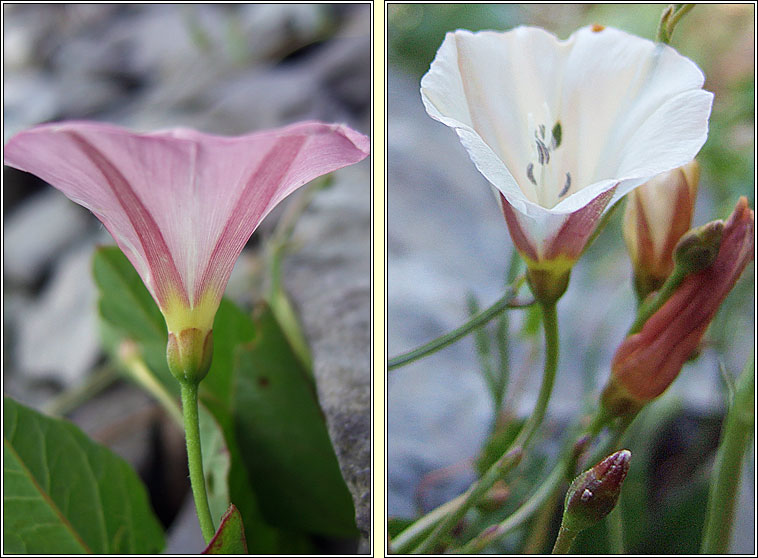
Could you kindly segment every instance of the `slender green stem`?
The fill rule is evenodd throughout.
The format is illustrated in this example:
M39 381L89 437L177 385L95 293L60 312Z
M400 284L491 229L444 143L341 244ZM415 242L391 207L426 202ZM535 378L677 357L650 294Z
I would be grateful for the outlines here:
M563 524L560 527L558 536L552 550L552 554L568 554L573 543L578 533L565 528Z
M439 506L416 521L405 529L390 541L389 548L391 554L407 554L411 549L413 544L418 542L418 539L437 525L439 521L445 517L455 509L465 499L465 493Z
M411 553L416 554L422 554L432 552L436 545L444 539L452 529L463 517L468 510L479 501L492 486L518 463L524 452L518 447L504 455L492 466L488 469L482 477L467 490L460 505L453 509L437 526Z
M44 410L45 414L56 416L63 416L83 403L106 389L119 379L119 372L109 364L100 367L93 371L88 378L84 380L81 384L60 394L45 405Z
M542 382L534 410L525 423L511 447L520 447L525 449L529 444L543 422L551 394L556 374L559 355L559 340L557 315L555 302L542 304L543 324L545 339L545 361Z
M704 534L701 547L701 554L726 554L730 543L737 493L740 483L744 455L753 433L754 421L753 399L754 395L754 361L752 353L749 360L738 379L733 402L728 412L723 429L712 476Z
M656 40L666 44L670 43L673 32L676 26L683 16L687 14L696 4L670 4L664 11L661 16L656 33Z
M184 423L184 418L175 398L160 382L153 373L139 354L137 352L122 357L122 362L129 375L144 389L149 393L161 404L168 414L181 429Z
M653 299L640 307L635 321L629 331L629 335L639 332L647 321L673 294L687 275L681 268L676 267L674 271L669 277Z
M557 368L559 347L557 315L555 303L542 304L543 314L543 324L545 335L545 362L542 383L534 410L521 429L517 437L503 454L465 494L463 502L443 519L433 531L414 549L413 553L426 553L432 551L437 544L445 538L450 531L495 483L499 479L506 475L515 467L543 421L551 394Z
M481 311L461 326L450 332L406 353L397 356L388 360L388 371L400 367L437 351L461 339L477 328L482 326L507 309L511 308L526 308L535 302L531 301L524 303L514 303L515 294L514 290L510 289L491 306Z
M514 512L503 521L487 528L471 540L463 548L453 550L452 554L477 554L494 542L521 526L534 516L554 495L575 471L577 457L575 444L571 444L564 449L562 456L549 475L540 485L538 489ZM623 434L631 421L621 421L611 436L598 446L589 461L594 464L610 453L619 443ZM603 413L598 413L586 430L578 436L577 440L589 435L588 443L597 436L603 426L596 427L601 421L600 417Z
M190 478L197 514L205 542L209 543L215 533L215 529L209 506L207 495L203 470L198 411L198 385L185 382L181 382L182 410L184 421Z

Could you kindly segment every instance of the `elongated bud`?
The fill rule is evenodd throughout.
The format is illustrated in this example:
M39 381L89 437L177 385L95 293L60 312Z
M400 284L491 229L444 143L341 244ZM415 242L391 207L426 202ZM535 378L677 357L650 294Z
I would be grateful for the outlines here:
M742 197L727 222L722 225L718 222L700 228L681 242L677 254L678 265L689 266L693 272L683 278L671 295L644 323L639 331L627 337L616 351L611 366L611 377L601 397L601 402L609 412L616 416L626 415L637 411L648 402L663 393L678 375L682 367L697 348L706 330L721 304L735 284L748 262L753 259L754 235L754 212L748 208L746 198ZM712 252L715 246L717 253L714 258Z
M199 383L207 374L211 364L213 353L213 341L212 330L205 331L195 328L187 328L176 334L169 331L167 349L167 359L170 371L180 382Z
M576 533L594 525L610 513L617 503L620 493L622 484L628 472L631 455L630 451L623 449L607 457L591 468L580 475L573 481L568 489L564 505L562 528Z
M678 241L690 228L695 205L700 171L697 161L692 161L687 165L659 175L631 192L626 203L623 226L623 235L634 269L634 282L638 297L641 301L651 292L659 289L674 269L673 253Z

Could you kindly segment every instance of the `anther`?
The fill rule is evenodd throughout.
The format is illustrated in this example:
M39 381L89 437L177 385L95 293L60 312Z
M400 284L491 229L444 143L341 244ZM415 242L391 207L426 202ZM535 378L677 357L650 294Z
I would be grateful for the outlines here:
M533 171L534 167L533 163L530 162L527 166L526 172L529 179L536 187L537 183L534 177Z
M540 139L536 139L536 143L538 151L538 161L540 165L545 165L549 163L549 151L547 147Z
M559 198L565 195L568 191L571 185L571 177L569 172L567 172L566 175L566 181L564 185L559 194Z

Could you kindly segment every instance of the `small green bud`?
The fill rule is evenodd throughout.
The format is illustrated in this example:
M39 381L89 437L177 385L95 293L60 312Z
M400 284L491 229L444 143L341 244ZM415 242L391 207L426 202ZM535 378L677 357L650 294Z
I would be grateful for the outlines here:
M628 472L631 452L627 450L620 450L604 459L594 466L577 477L570 486L566 494L562 527L567 530L576 533L594 525L610 513L617 503L622 484Z
M183 330L176 335L169 331L167 349L167 359L169 368L173 376L181 382L198 383L207 375L211 364L213 352L213 341L212 330L204 331L197 328L189 328Z
M675 248L674 259L676 267L686 274L696 273L712 265L718 255L724 228L724 221L717 220L692 229L682 236Z

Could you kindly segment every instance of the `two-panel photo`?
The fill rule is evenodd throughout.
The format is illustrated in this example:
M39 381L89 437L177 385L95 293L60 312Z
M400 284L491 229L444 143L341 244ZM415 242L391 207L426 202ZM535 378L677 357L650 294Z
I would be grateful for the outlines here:
M6 3L2 5L3 114L2 555L409 555L413 554L756 555L755 506L755 4L442 4L363 1L339 3Z

